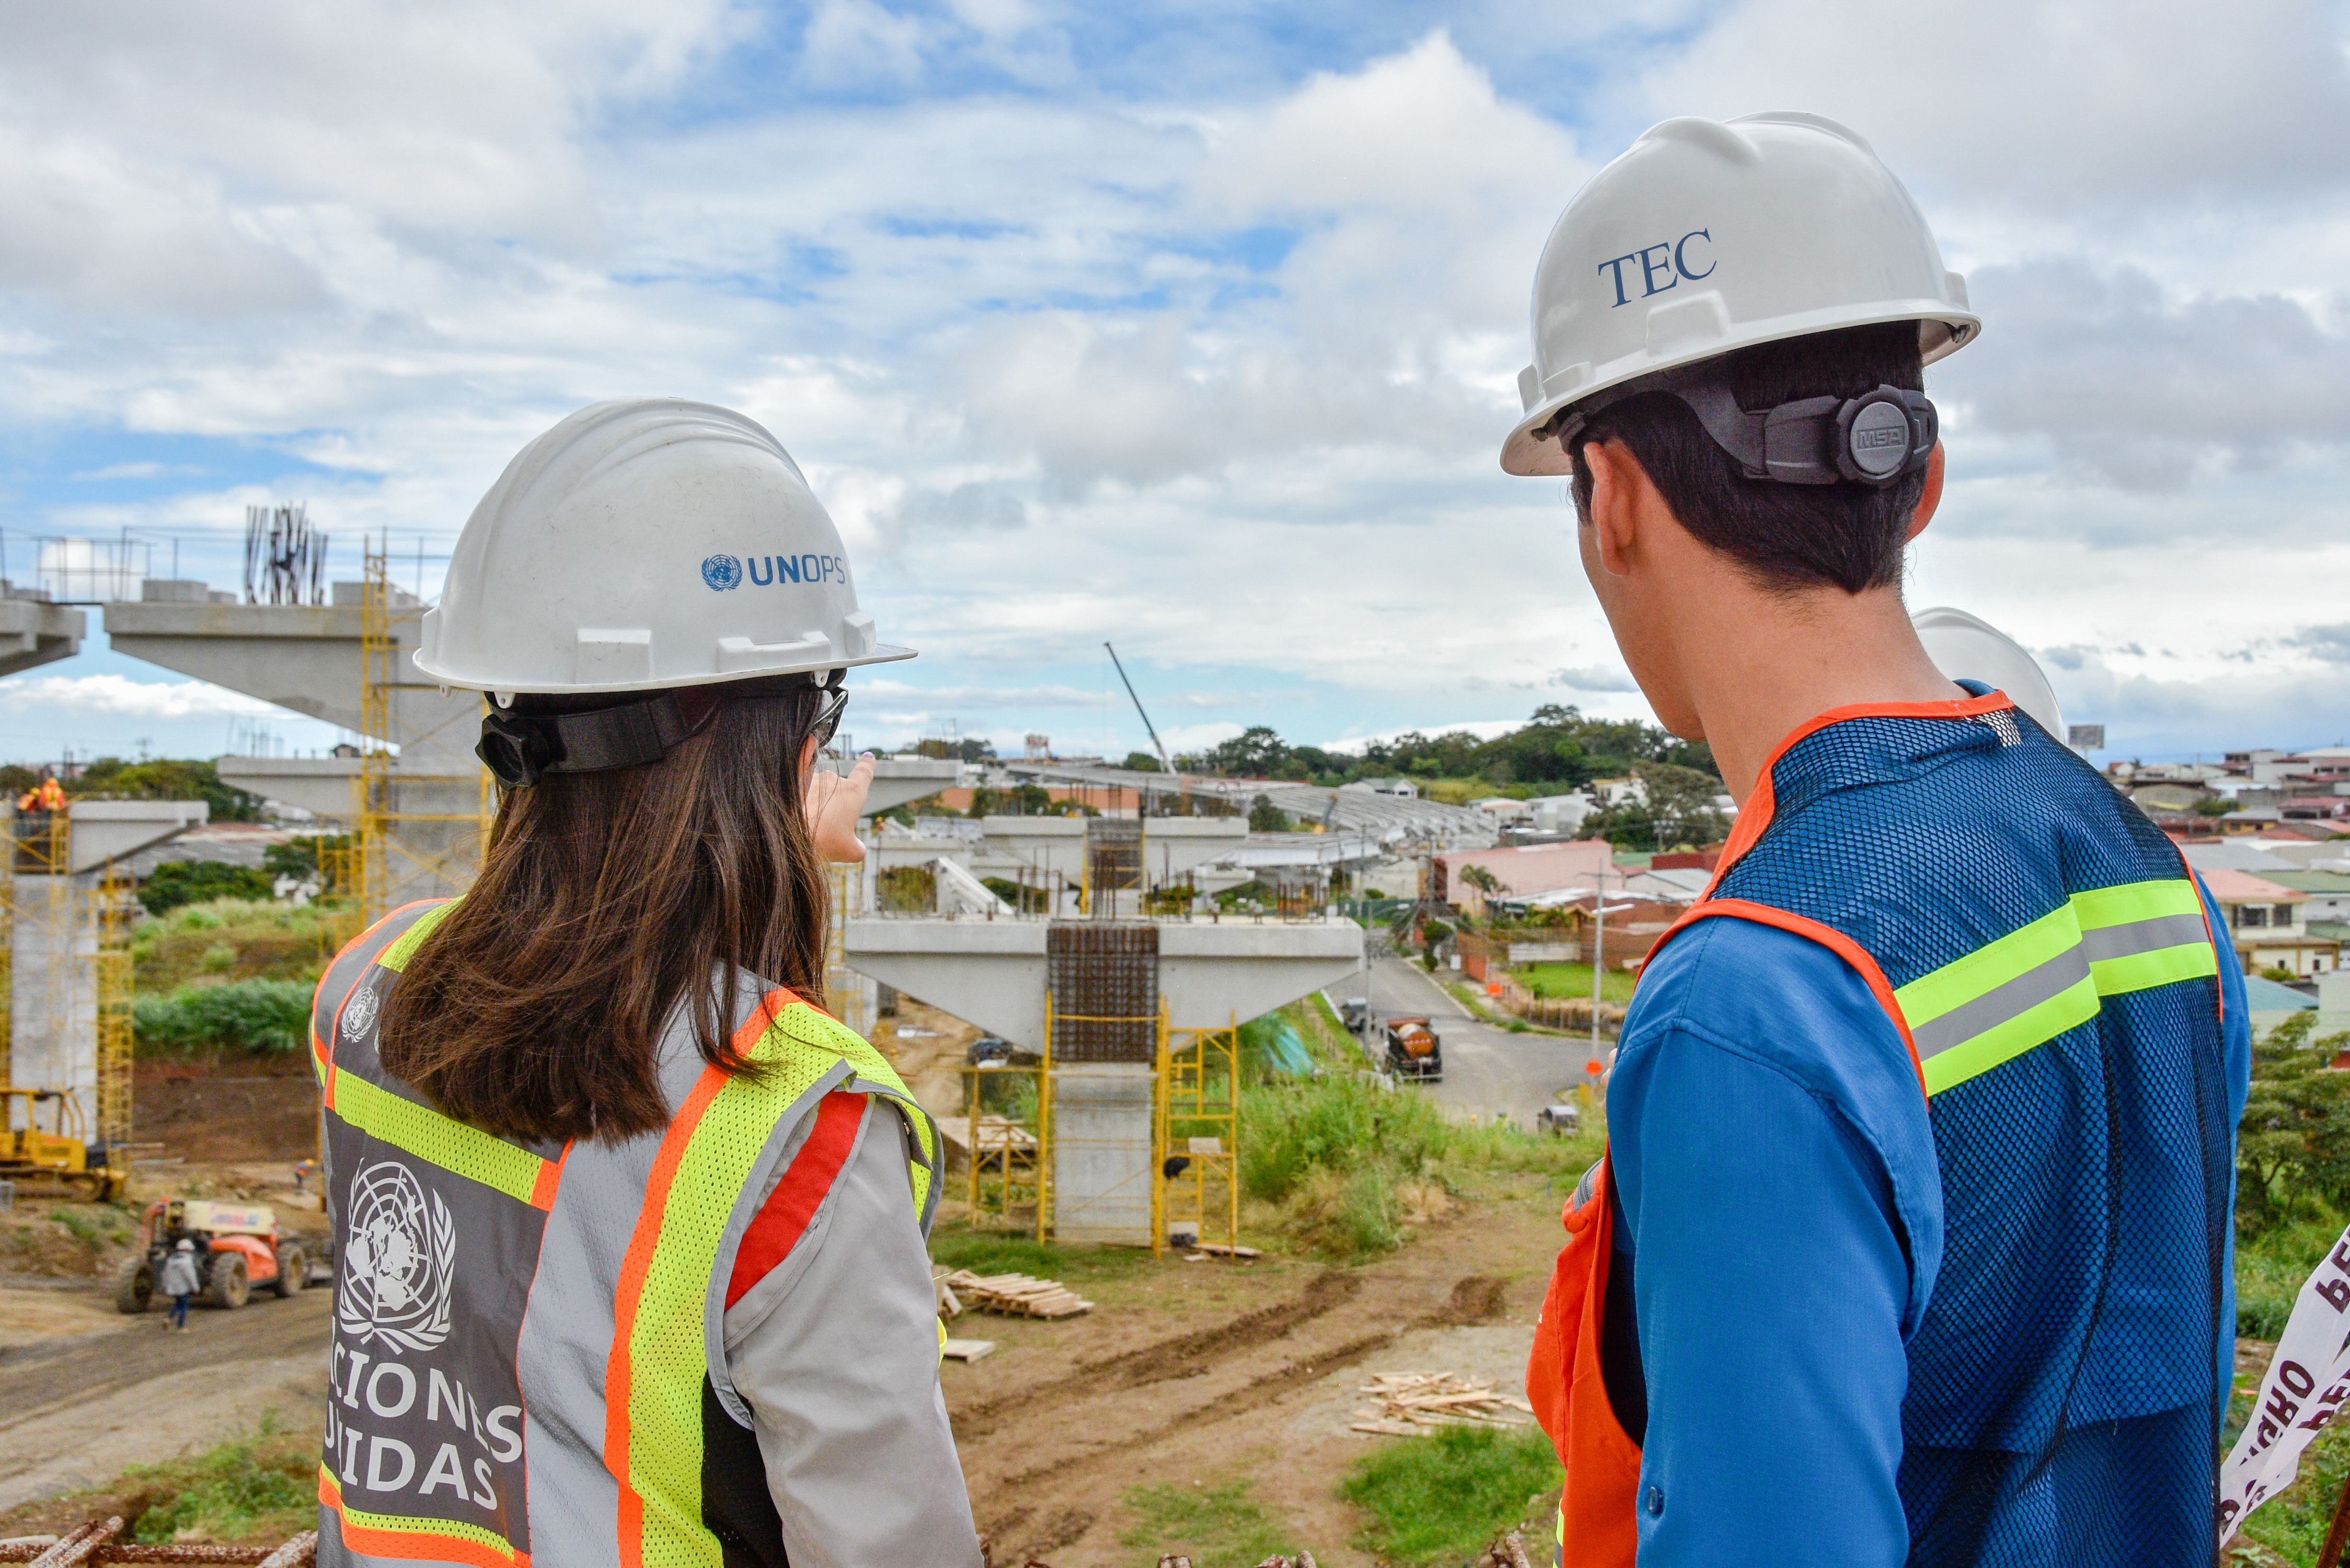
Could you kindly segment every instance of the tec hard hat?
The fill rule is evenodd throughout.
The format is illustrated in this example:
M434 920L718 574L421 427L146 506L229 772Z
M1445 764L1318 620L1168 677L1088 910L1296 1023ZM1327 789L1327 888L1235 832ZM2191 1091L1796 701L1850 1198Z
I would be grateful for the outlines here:
M596 404L573 413L520 452L473 512L456 545L440 607L425 612L415 666L440 684L491 691L503 710L518 695L615 697L588 711L492 711L477 753L504 784L526 787L546 773L599 771L652 762L708 722L723 701L791 695L810 685L832 688L818 730L837 722L846 668L914 657L913 649L880 644L872 618L860 610L838 533L787 452L758 423L726 409L676 400L626 400Z
M1828 119L1800 113L1762 113L1722 122L1690 117L1662 121L1586 183L1557 220L1539 261L1533 297L1534 362L1518 378L1525 416L1506 439L1501 465L1514 475L1572 472L1566 443L1585 418L1614 400L1652 389L1679 396L1751 476L1799 483L1886 483L1922 468L1935 436L1932 408L1918 393L1884 387L1856 399L1812 399L1754 413L1739 410L1713 360L1752 345L1875 323L1917 320L1924 360L1932 363L1980 332L1960 276L1945 270L1935 241L1907 192L1859 136Z
M2033 657L2012 639L1974 616L1950 607L1927 608L1912 614L1911 622L1928 656L1945 677L1975 680L2002 691L2052 736L2062 742L2068 735L2053 687Z

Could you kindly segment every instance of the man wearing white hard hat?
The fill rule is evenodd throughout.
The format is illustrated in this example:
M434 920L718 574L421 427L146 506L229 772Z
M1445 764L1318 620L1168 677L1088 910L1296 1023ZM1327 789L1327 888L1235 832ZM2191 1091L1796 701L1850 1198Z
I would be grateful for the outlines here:
M338 1290L320 1493L319 1563L579 1564L977 1564L982 1557L937 1376L942 1340L925 1244L943 1169L938 1131L879 1052L822 1010L829 860L862 857L853 829L872 770L815 771L846 702L848 669L913 655L879 641L831 520L775 438L737 412L675 400L631 400L579 410L523 449L468 520L414 661L424 679L490 694L479 753L499 783L499 813L479 877L463 898L407 905L353 940L320 981L312 1043L325 1096L327 1211L338 1236Z
M2021 649L1959 611L1904 612L1903 553L1941 499L1945 459L1922 369L1974 339L1981 327L1908 192L1856 134L1808 114L1665 121L1591 180L1558 219L1537 268L1523 417L1503 446L1505 470L1567 479L1585 568L1632 673L1668 729L1708 742L1742 810L1707 894L1653 949L1622 1032L1608 1088L1609 1153L1575 1191L1529 1369L1529 1396L1566 1466L1558 1543L1565 1564L2189 1564L2213 1560L2214 1453L2234 1336L2230 1266L2234 1129L2250 1067L2240 973L2212 936L2217 917L2173 845L2050 732L2055 704Z

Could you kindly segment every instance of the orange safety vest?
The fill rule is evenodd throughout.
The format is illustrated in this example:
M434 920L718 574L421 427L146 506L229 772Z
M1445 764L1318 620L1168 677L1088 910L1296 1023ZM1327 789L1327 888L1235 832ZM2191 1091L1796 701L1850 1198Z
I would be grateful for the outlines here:
M1617 1419L1604 1385L1600 1357L1602 1324L1612 1251L1612 1206L1608 1161L1604 1158L1586 1173L1564 1208L1563 1221L1569 1239L1559 1257L1540 1316L1527 1372L1527 1397L1567 1471L1558 1515L1558 1563L1565 1568L1633 1568L1638 1541L1635 1505L1642 1453Z

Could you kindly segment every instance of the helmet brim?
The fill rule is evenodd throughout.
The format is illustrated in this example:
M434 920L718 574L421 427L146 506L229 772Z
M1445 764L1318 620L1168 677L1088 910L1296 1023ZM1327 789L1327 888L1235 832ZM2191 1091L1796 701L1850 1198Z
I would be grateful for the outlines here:
M1599 375L1536 403L1511 431L1500 453L1503 472L1517 476L1555 476L1573 472L1571 457L1556 441L1537 436L1561 409L1596 400L1623 383L1656 373L1719 358L1747 348L1851 327L1912 319L1919 323L1923 360L1929 365L1973 341L1981 332L1981 317L1939 301L1892 302L1868 311L1824 311L1760 321L1729 337L1710 340L1677 356L1634 355L1603 369Z
M437 668L426 662L421 649L411 655L411 662L421 673L441 685L452 689L525 694L574 695L681 689L700 685L729 683L766 677L857 668L918 658L917 649L891 645L877 645L869 653L851 658L785 661L768 667L749 667L709 673L639 681L582 684L541 682L520 684L452 669Z

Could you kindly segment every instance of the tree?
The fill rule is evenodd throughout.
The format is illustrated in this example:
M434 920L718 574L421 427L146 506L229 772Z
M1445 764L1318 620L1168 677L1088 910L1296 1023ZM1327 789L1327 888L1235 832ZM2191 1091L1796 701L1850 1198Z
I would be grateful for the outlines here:
M263 798L223 783L213 762L191 759L157 759L128 764L119 758L104 757L86 765L77 778L63 782L65 792L71 797L129 800L200 799L207 804L211 821L251 821L257 817Z
M979 737L965 737L958 741L932 738L920 739L912 749L919 756L941 760L956 760L966 763L975 763L994 758L995 754L992 742Z
M1248 818L1248 829L1253 832L1289 832L1295 829L1295 823L1287 814L1273 805L1267 795L1260 794L1253 798Z
M260 901L272 898L274 878L259 868L211 861L173 861L159 864L139 888L138 898L150 915L158 916L181 906L224 898Z
M1287 760L1290 749L1271 726L1258 725L1249 727L1240 735L1218 743L1205 758L1212 771L1228 776L1269 777Z
M2239 1128L2237 1225L2247 1237L2267 1230L2319 1203L2338 1210L2350 1208L2350 1073L2330 1070L2336 1054L2350 1046L2350 1034L2339 1033L2311 1043L2316 1012L2300 1010L2254 1042L2251 1087Z
M1596 811L1586 816L1577 832L1581 838L1602 838L1619 846L1636 850L1666 850L1679 846L1695 847L1723 839L1729 831L1729 819L1714 803L1722 787L1720 780L1710 773L1669 763L1643 762L1634 766L1645 798Z
M1137 750L1130 753L1122 765L1128 770L1145 772L1161 772L1159 761L1155 754Z
M1481 865L1471 865L1460 872L1460 881L1488 897L1503 891L1500 879L1487 867Z

